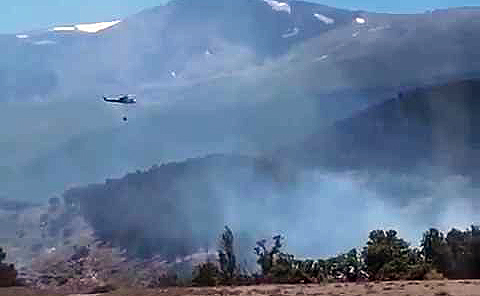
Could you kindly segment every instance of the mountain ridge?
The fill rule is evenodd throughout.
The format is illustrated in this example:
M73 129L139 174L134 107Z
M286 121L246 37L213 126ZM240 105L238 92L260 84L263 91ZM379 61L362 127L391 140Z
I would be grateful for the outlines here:
M476 161L480 139L474 130L478 123L475 114L479 107L478 100L480 96L480 79L466 79L433 86L420 88L400 93L396 97L374 105L355 113L352 117L338 121L333 127L317 131L298 147L292 148L295 153L282 151L280 155L294 154L298 155L304 151L302 164L326 165L331 168L338 167L354 169L384 169L394 171L410 171L421 170L422 166L434 168L439 171L462 174L478 177L477 170L480 164Z
M16 60L29 59L30 52L43 51L50 64L34 68L27 64L23 66L39 77L38 83L45 79L41 76L52 76L52 81L42 88L31 85L20 93L25 84L21 73L13 72L18 81L16 85L3 84L6 93L2 95L13 100L23 100L38 96L47 99L54 97L69 99L90 96L94 93L111 92L123 88L146 95L151 100L155 93L171 96L173 100L182 94L175 92L175 87L187 83L201 82L196 88L206 88L202 80L245 69L256 75L267 75L259 81L246 79L245 88L269 88L266 84L274 69L264 60L280 61L276 68L282 67L277 73L290 72L304 82L298 82L282 74L281 80L292 81L292 88L312 89L316 94L327 94L346 87L360 88L387 87L394 91L401 86L393 83L392 70L405 72L410 68L392 63L379 55L380 73L371 72L372 79L366 81L355 69L369 70L376 66L372 57L353 56L345 61L345 55L351 56L350 49L341 44L347 43L357 47L356 39L361 40L360 47L355 50L368 56L378 54L374 48L390 46L381 50L390 56L402 54L391 45L427 37L419 36L422 31L434 36L439 28L458 37L452 40L464 48L465 53L474 52L478 46L464 39L477 30L474 22L472 28L462 28L460 24L452 25L448 19L453 16L461 23L473 19L480 10L476 8L437 10L431 13L408 15L396 15L344 10L302 1L288 1L292 12L276 11L263 0L226 1L209 1L209 7L201 7L192 2L182 0L142 11L127 18L115 26L95 34L83 34L77 38L75 34L48 32L46 36L32 40L26 38L15 40L16 47L22 49L17 55ZM458 71L447 70L456 65L435 58L431 63L425 65L423 53L413 51L410 55L427 67L437 67L432 73L460 76L471 67L462 64L460 59L458 65L467 69ZM316 52L317 57L300 56L304 64L300 68L287 57L299 54L297 47L304 47L303 42L311 43L310 53ZM430 41L451 55L456 48L442 45L443 35ZM424 69L424 74L411 78L413 84L418 83L432 75ZM312 61L323 56L327 67L307 65ZM412 32L412 25L418 26L418 32L404 40L400 40L405 33ZM141 86L156 84L162 87L144 93ZM324 82L315 84L309 81L313 75L318 75ZM231 85L242 77L237 75L225 80ZM445 24L435 24L437 16L447 19ZM356 23L355 19L362 16L367 21L363 24ZM69 58L73 52L79 60L76 64ZM339 51L339 61L333 60L335 51ZM84 82L81 89L74 83L79 80ZM220 94L223 90L217 87L212 90ZM333 40L334 44L329 44L325 37ZM369 33L379 35L378 37L368 37ZM327 72L334 73L331 80ZM88 55L96 56L98 62ZM330 36L323 36L330 31Z
M110 121L105 127L102 123L82 131L83 122L79 120L73 133L62 132L48 144L48 150L25 149L23 155L28 155L29 161L9 159L9 164L21 163L22 167L2 169L2 175L19 176L35 171L36 185L55 184L56 190L41 194L43 198L71 183L91 182L154 163L219 152L246 151L252 155L274 150L308 136L338 120L349 117L357 111L407 89L466 78L478 78L480 42L474 38L480 27L474 20L480 13L479 9L412 15L395 15L348 11L305 2L288 2L292 9L290 13L275 10L265 1L245 0L241 12L236 15L237 1L211 1L210 18L205 20L199 3L185 1L180 8L173 4L146 10L98 34L83 34L74 39L70 34L59 33L57 43L39 45L11 36L0 59L0 86L3 90L0 99L13 103L36 101L47 102L53 107L56 102L64 102L61 111L76 117L77 108L87 102L94 102L106 93L113 94L125 92L138 94L139 103L129 115L132 121L121 127L112 120L122 111L92 103L92 109L82 108L81 119L95 122ZM32 128L22 133L38 133L33 127L37 122L53 124L54 118L48 119L39 114L31 120ZM24 120L10 120L5 125L25 125ZM89 159L93 150L98 156L97 162ZM233 18L232 24L224 28L222 24ZM241 32L226 39L227 33L236 32ZM250 35L248 29L259 28ZM26 188L21 180L19 186Z

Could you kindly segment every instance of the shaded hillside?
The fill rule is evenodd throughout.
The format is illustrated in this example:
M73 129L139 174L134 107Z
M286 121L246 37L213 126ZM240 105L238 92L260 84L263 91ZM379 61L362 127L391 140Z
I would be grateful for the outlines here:
M271 163L246 157L217 155L154 167L144 172L138 171L119 179L108 179L106 183L71 189L65 192L64 197L66 204L82 214L95 230L97 237L127 249L130 253L142 256L149 256L153 254L160 254L172 259L182 255L188 255L212 243L224 223L226 204L232 203L229 191L234 190L244 204L249 204L265 186L273 182ZM265 199L271 198L265 194Z
M219 108L206 107L201 109L166 108L151 104L135 106L129 114L130 122L125 125L119 122L120 114L115 114L115 108L99 102L89 108L79 109L84 106L80 103L44 104L53 108L62 108L62 117L52 115L57 121L49 120L48 122L60 122L63 117L72 119L65 120L62 126L44 124L53 136L56 129L66 132L56 137L51 136L47 142L45 132L37 128L26 138L32 143L48 144L50 149L40 150L41 144L21 146L26 140L12 133L10 146L1 147L8 153L8 162L15 168L17 175L11 175L12 181L15 176L19 183L10 182L5 194L15 191L17 196L28 198L33 194L41 198L46 198L54 192L61 192L70 184L83 184L100 182L109 177L121 176L130 170L150 167L153 163L163 163L216 153L237 153L245 155L256 155L287 145L301 141L320 127L333 124L337 119L349 116L354 111L364 107L368 104L355 97L344 98L340 95L328 97L336 103L326 110L325 105L320 102L321 98L298 98L280 99L275 102L261 103ZM77 110L82 110L85 115L95 115L95 120L88 121L81 118ZM102 122L107 127L96 130L84 128ZM5 119L6 123L17 122L24 123L25 119ZM29 123L38 120L46 121L34 112L36 118L29 118ZM119 120L114 120L113 127L107 126L112 120L112 116L117 116ZM20 154L21 150L14 147L22 147L26 152ZM67 125L72 127L67 130L61 128ZM26 128L26 133L34 128ZM9 129L5 126L4 130L8 133ZM32 185L26 187L25 182ZM25 155L31 158L26 160Z
M98 237L128 249L131 253L146 256L157 253L173 258L194 252L211 244L224 223L256 236L280 230L295 236L293 243L300 253L323 252L352 244L360 233L386 221L395 225L407 225L404 231L412 233L421 225L442 225L459 207L465 212L461 219L455 216L455 221L472 219L475 207L466 207L465 204L476 205L479 189L467 178L450 173L472 171L476 168L475 160L470 157L475 154L476 98L480 92L478 80L468 80L413 91L367 109L326 129L321 130L300 145L276 155L273 161L248 156L222 155L189 159L130 174L120 179L109 179L106 183L74 188L65 192L64 197L67 203L82 214L95 230ZM425 167L447 173L439 176L420 170ZM339 231L331 231L327 226L334 224ZM382 174L372 174L377 168Z
M297 148L296 155L312 165L326 165L332 167L357 168L371 168L399 170L405 169L409 170L424 166L433 166L443 170L451 170L455 172L474 173L479 167L478 157L480 138L477 129L480 123L477 115L480 111L480 80L465 80L432 87L414 90L358 113L354 116L336 123L333 127L318 132Z

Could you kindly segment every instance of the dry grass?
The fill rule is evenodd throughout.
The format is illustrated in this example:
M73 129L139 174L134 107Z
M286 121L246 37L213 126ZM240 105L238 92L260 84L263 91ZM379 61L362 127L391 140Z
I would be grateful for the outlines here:
M65 294L52 293L54 292L48 291L38 291L25 288L0 288L0 295L3 296L60 296Z
M444 291L441 291L437 292L433 295L438 296L449 296L450 294L448 292Z
M299 295L314 296L364 296L368 295L415 296L480 296L479 281L451 281L443 280L441 281L417 282L410 281L408 282L394 282L357 284L353 283L347 284L330 284L290 285L269 285L238 287L193 288L144 289L121 289L105 294L100 294L107 296L212 296L263 296L295 296ZM47 291L34 291L23 288L0 288L0 296L67 296L68 294L51 293Z

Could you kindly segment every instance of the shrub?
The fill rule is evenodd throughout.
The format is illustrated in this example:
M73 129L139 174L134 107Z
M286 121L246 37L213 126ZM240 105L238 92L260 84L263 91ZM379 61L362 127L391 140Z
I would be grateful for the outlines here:
M443 280L444 278L443 274L439 272L435 269L432 269L426 273L424 279L427 280Z
M220 276L220 272L219 270L215 264L211 262L208 262L201 264L196 267L193 273L193 276L192 283L197 286L214 286L218 284Z
M6 264L2 262L4 261L6 257L6 253L4 252L2 248L0 248L0 287L6 287L15 286L17 276L17 272L15 269L13 264Z
M427 264L419 264L417 265L411 266L408 273L407 274L404 279L407 280L424 280L427 274L431 268L431 266Z
M281 235L273 236L274 244L269 251L266 245L267 241L264 239L257 242L257 246L254 248L255 252L258 257L257 262L260 266L264 276L269 275L274 263L274 257L280 253L280 249L282 246L281 241L283 238Z
M0 264L2 264L6 257L6 253L4 252L2 248L0 248Z
M398 280L404 278L408 278L409 274L420 260L416 251L411 249L408 243L402 239L397 237L397 232L394 230L385 231L381 230L377 230L370 232L369 239L363 253L365 260L368 272L372 279L379 280Z

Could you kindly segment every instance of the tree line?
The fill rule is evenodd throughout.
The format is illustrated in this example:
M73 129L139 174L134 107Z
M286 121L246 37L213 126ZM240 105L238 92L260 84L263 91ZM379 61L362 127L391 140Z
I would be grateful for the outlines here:
M412 280L421 280L450 278L454 279L467 278L480 278L480 227L472 226L464 231L453 228L446 235L437 229L432 228L424 232L419 247L413 247L406 241L398 236L397 230L374 230L370 232L365 246L359 250L355 248L332 258L299 260L282 249L284 237L280 235L273 236L271 242L265 239L259 240L253 250L257 257L258 271L250 274L239 269L234 252L234 236L232 230L226 226L219 240L218 258L217 262L208 262L198 265L193 272L193 283L199 286L224 284L301 283L343 281Z

